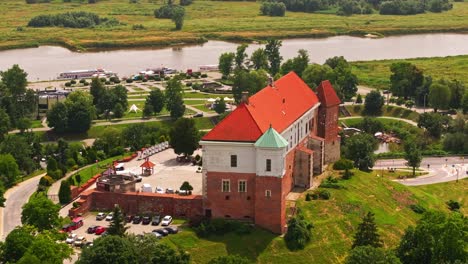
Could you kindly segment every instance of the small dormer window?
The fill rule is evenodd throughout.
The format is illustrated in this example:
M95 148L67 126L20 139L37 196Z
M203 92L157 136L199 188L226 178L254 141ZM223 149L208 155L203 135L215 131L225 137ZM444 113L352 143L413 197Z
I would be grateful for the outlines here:
M271 159L266 159L266 170L267 172L271 172Z
M230 158L231 167L237 167L237 155L231 155Z

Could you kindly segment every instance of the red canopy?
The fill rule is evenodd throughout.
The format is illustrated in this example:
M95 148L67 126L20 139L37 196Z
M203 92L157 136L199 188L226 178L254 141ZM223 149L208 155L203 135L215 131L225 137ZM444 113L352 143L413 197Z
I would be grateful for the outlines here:
M148 160L147 160L141 165L140 166L140 167L145 168L152 168L156 165L155 164Z

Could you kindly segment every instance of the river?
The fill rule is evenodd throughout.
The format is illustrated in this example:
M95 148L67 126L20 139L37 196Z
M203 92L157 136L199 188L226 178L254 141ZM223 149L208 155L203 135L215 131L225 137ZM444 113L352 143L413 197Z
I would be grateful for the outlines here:
M8 68L17 63L27 72L29 81L47 80L54 79L60 72L72 70L103 68L118 73L121 77L130 75L147 68L164 66L182 70L192 68L197 70L199 65L217 64L220 53L235 51L238 44L220 41L210 41L200 45L154 49L128 49L78 53L61 47L51 46L43 46L35 48L0 51L0 71ZM306 49L309 53L311 62L322 63L329 57L338 56L344 56L348 61L389 59L462 55L468 54L468 34L439 33L441 34L425 34L394 36L377 39L342 36L323 38L291 39L283 40L281 52L284 59L294 57L299 49ZM264 45L250 44L247 51L249 54L254 50Z

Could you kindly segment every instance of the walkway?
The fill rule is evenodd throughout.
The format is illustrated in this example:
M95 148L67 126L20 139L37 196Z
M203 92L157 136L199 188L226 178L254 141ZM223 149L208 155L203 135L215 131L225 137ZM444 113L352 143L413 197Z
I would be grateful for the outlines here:
M411 120L401 118L393 117L380 116L375 118L382 119L390 119L405 122L414 126L417 126L417 123ZM338 119L340 120L353 119L361 118L365 118L362 116L352 116L348 117L344 117Z
M425 185L459 180L461 179L468 178L468 164L460 157L427 157L422 160L420 168L430 173L419 177L401 180L395 180L395 181L408 186ZM377 160L373 169L377 170L382 169L407 167L406 165L407 161L403 159L387 159L385 160Z
M6 237L16 226L21 225L21 214L23 205L28 202L31 195L36 191L41 177L45 175L45 173L36 176L25 181L7 190L4 195L6 199L5 207L0 209L0 240L4 240Z

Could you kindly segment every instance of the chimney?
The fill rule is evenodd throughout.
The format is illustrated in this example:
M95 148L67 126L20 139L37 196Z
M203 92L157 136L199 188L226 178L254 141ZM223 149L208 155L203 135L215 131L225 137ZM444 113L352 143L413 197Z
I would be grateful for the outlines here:
M244 91L242 92L241 103L245 103L247 106L249 103L249 93L248 91Z

